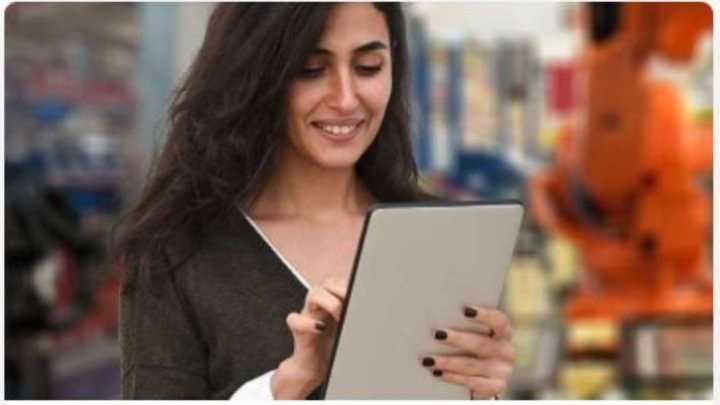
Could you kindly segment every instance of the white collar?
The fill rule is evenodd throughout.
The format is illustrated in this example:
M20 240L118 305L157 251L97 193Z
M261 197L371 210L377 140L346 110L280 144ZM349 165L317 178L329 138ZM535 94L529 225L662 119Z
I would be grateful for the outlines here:
M264 233L251 217L242 210L242 213L250 224L267 245L270 247L275 254L284 264L297 279L308 289L310 289L310 285L305 279L283 256L275 247Z

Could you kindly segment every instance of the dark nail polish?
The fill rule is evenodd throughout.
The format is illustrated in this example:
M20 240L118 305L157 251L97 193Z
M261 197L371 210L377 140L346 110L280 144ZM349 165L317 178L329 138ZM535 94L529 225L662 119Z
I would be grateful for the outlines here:
M494 329L489 329L488 336L489 338L493 338L495 335L496 334Z
M442 371L438 369L434 369L432 372L434 376L439 377L443 375L443 373Z
M322 332L326 329L326 325L324 322L318 321L315 324L315 329L318 331Z
M441 330L437 330L439 331L436 331L434 337L438 340L445 340L447 337L447 332Z
M422 365L425 367L431 367L435 365L435 362L433 358L429 357L426 357L422 359Z
M464 310L464 315L469 318L474 318L477 314L477 310L473 308L469 307L465 307Z

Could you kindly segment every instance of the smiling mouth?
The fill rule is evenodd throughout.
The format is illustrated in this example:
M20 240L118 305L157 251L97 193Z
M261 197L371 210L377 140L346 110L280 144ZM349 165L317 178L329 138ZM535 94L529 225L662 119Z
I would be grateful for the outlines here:
M333 137L340 137L342 138L347 137L354 133L356 129L364 123L364 120L357 120L353 122L335 123L313 122L312 125L319 129L324 133Z

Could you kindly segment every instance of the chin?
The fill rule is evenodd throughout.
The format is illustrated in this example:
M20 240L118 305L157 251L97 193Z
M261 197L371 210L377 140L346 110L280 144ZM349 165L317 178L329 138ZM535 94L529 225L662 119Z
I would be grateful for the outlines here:
M317 165L325 169L332 170L341 170L353 168L363 154L359 151L339 151L327 152L310 157Z

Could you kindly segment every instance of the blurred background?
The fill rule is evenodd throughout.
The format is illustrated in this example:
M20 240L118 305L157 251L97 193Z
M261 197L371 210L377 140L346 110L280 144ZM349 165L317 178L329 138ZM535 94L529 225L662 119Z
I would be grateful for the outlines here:
M518 399L587 398L712 398L712 16L708 6L687 3L667 6L608 3L529 3L406 3L411 54L415 152L426 188L451 199L518 198L526 204L527 214L508 277L502 305L513 320L518 357L513 381L505 397ZM213 3L12 3L5 11L5 395L6 399L120 399L117 335L117 275L104 267L109 231L120 212L138 191L162 132L168 98L200 45Z

